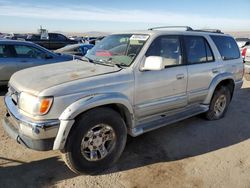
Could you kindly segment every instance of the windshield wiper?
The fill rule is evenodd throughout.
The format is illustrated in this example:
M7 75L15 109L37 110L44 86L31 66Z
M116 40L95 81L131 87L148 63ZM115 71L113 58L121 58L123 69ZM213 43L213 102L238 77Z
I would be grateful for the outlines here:
M123 65L124 66L128 66L126 64L122 63L118 63L112 60L114 59L111 57L107 60L101 60L104 61L106 63L117 66L119 68L124 69Z
M81 57L83 58L78 58L82 61L89 62L89 63L93 63L93 60L89 58L88 58L85 56Z

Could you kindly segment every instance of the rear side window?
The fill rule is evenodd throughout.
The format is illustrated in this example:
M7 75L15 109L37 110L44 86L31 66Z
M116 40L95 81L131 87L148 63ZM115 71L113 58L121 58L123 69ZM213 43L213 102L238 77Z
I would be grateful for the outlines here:
M240 54L238 46L233 38L228 36L211 36L211 37L218 49L223 60L227 60L236 59L240 58Z
M210 62L214 61L214 57L210 47L205 38L204 38L200 36L185 36L184 38L186 51L187 55L187 60L189 64L194 64Z

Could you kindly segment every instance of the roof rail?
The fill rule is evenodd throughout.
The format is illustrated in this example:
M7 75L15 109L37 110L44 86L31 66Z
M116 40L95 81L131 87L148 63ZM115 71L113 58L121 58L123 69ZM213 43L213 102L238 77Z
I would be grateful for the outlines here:
M149 28L148 30L164 29L167 28L165 29L172 28L186 28L186 31L193 31L193 29L191 27L187 26L160 26L162 27L157 27Z
M196 29L198 30L194 30L192 31L201 32L205 32L218 33L224 34L221 30L217 29Z

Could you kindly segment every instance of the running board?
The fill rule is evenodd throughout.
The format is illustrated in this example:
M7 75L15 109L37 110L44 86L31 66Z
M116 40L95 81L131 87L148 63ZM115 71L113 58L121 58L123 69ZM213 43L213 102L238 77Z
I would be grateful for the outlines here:
M145 120L141 122L138 123L136 127L129 130L129 134L134 137L158 128L186 119L205 112L208 111L209 107L208 105L198 105L200 106L190 107L185 109L179 112L173 113L170 114L172 115L162 114L149 120Z

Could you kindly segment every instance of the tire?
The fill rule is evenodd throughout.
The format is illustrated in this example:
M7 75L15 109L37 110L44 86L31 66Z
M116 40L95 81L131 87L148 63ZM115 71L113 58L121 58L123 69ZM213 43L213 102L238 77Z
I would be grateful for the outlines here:
M210 104L209 109L205 114L206 119L211 120L217 120L223 118L225 114L226 113L231 100L231 94L229 88L225 87L226 86L221 86L215 91L211 101ZM223 105L224 109L221 107L221 111L222 112L218 113L218 110L215 109L218 109L216 105L219 100L223 98L224 95L226 101L225 102L225 106ZM220 106L222 106L222 105L218 105Z
M245 75L244 76L247 81L250 81L250 73L245 73Z
M118 160L124 149L126 144L127 136L127 129L125 124L119 113L111 109L107 108L98 108L89 111L81 115L76 121L74 125L73 129L70 133L64 150L62 154L64 160L68 167L74 172L78 174L97 174L107 169ZM111 136L111 141L107 141L104 143L103 141L97 140L103 130L109 130L110 132L107 137ZM101 154L103 150L96 150L92 147L98 148L103 146L104 144L107 151L103 158ZM84 149L86 142L88 147ZM96 145L102 143L100 147ZM105 135L101 140L104 140ZM107 142L109 145L105 145ZM98 134L98 136L94 136ZM101 158L97 160L97 158Z

